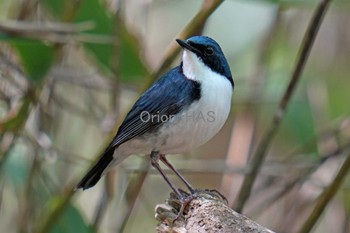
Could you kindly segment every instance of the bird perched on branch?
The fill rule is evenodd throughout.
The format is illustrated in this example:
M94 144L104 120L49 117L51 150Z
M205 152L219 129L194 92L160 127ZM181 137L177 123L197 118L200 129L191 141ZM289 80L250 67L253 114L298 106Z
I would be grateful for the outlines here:
M78 184L77 188L87 189L95 185L108 170L132 154L146 154L150 155L152 166L157 169L182 203L182 210L190 200L182 196L178 189L173 185L159 164L159 159L180 178L191 192L195 192L194 188L184 178L169 162L166 157L167 154L179 154L200 146L212 138L221 129L229 115L234 84L228 63L218 43L209 37L203 36L195 36L186 40L176 39L177 43L183 48L182 61L180 65L170 70L157 81L138 99L125 118L117 133L98 161L88 172Z

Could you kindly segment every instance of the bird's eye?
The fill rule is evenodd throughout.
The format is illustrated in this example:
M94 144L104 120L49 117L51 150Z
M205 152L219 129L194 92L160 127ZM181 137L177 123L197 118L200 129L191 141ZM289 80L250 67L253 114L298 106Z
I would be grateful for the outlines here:
M204 49L206 50L204 52L206 53L204 54L210 56L214 54L214 51L212 47L208 47Z

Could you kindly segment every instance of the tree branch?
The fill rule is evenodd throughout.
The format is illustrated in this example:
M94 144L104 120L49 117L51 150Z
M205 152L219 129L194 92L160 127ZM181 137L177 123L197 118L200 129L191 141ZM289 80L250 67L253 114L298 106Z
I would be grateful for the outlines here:
M156 218L159 222L157 229L157 233L189 233L193 232L200 233L208 232L235 233L241 232L250 233L273 233L272 231L262 226L242 215L234 211L227 205L227 199L215 190L196 190L194 199L189 203L184 212L184 216L178 220L174 221L176 218L181 205L177 197L171 192L170 197L165 204L160 204L156 206ZM182 194L187 196L190 195L182 191Z

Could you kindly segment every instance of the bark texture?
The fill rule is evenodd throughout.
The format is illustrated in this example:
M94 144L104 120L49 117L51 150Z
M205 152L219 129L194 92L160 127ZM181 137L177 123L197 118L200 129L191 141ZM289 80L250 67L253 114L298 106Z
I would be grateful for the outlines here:
M192 201L186 207L183 215L178 220L174 221L176 218L181 205L181 203L173 193L170 194L170 198L163 204L156 205L156 218L159 222L157 229L157 233L209 233L213 232L228 233L273 233L273 231L269 230L246 217L236 212L227 206L227 202L225 197L215 190L196 190ZM182 191L183 195L188 196L190 195Z

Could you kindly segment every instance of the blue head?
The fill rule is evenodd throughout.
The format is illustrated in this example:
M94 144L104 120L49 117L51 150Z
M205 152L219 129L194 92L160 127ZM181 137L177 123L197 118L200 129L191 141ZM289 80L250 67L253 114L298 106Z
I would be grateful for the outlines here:
M192 52L208 67L213 71L222 75L226 77L231 83L233 86L233 81L231 72L227 61L219 45L216 41L209 37L205 36L193 36L186 40L175 39L180 45L180 46Z

